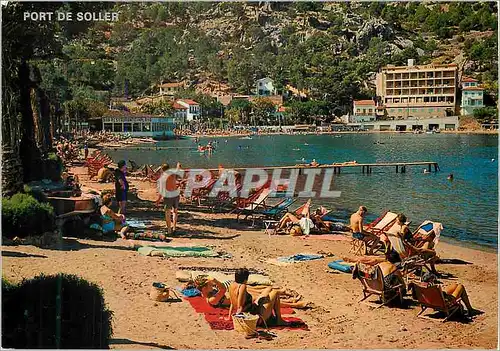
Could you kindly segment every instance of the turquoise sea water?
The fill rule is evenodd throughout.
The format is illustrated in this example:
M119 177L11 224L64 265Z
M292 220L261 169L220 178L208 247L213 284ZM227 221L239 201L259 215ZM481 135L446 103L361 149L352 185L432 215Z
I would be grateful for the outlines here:
M498 237L498 137L493 135L433 134L343 134L339 135L277 136L255 136L251 139L243 139L238 137L210 139L218 141L215 152L210 156L197 153L195 142L191 139L160 142L158 146L175 147L167 150L154 151L133 149L107 150L114 160L122 159L133 160L140 164L160 164L166 161L173 165L179 160L185 168L216 168L220 163L226 167L291 165L305 161L310 162L313 158L320 163L342 162L355 160L359 163L390 162L434 161L439 163L441 171L436 173L423 174L423 166L408 167L405 174L397 173L391 168L373 169L373 173L366 175L358 167L344 171L334 177L334 190L341 190L341 198L317 200L313 203L337 209L337 218L344 220L361 204L367 205L369 212L368 220L373 219L385 210L405 213L412 222L412 229L426 219L442 222L444 227L442 236L497 248ZM447 181L448 173L454 173L454 181ZM202 138L200 143L205 145L209 138Z

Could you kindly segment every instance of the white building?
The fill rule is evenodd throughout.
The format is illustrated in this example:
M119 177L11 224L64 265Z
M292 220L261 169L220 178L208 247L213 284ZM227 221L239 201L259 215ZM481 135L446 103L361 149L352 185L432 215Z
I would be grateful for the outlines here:
M372 121L376 121L376 103L372 100L354 100L353 115L349 117L349 122L355 123Z
M186 117L186 122L190 122L194 120L199 120L201 116L201 108L199 104L195 101L188 99L181 99L176 101L176 103L187 108Z
M132 113L127 111L115 110L109 110L102 118L102 130L109 132L120 134L128 134L137 137L170 137L174 136L174 132L175 126L173 117L168 117L145 114L146 113Z
M277 89L274 87L273 80L267 77L257 80L255 90L255 94L259 96L264 96L277 95Z
M180 89L184 89L185 87L185 83L183 82L174 82L172 83L164 83L159 85L159 94L161 95L174 96Z
M458 130L459 126L458 116L451 116L447 117L433 118L419 117L406 119L406 118L401 119L373 121L354 123L347 123L348 127L377 131L414 131L419 130L423 131L430 130Z
M174 110L173 115L175 124L182 124L186 123L187 119L188 107L182 105L176 102L174 102L172 106Z
M484 89L478 85L478 81L475 79L467 77L462 78L462 88L461 111L461 115L473 115L473 110L484 107L484 100L483 102L484 94Z

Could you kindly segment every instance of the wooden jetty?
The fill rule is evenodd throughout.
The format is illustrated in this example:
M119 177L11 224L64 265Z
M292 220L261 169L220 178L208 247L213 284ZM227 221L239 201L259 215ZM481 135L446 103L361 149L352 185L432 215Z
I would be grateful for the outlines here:
M334 174L340 174L342 168L354 168L356 167L361 168L361 172L367 174L372 173L374 167L387 167L395 169L396 173L406 173L406 168L410 166L425 166L430 173L433 169L435 173L440 170L438 163L433 161L419 161L415 162L404 162L382 163L352 163L348 162L344 163L324 164L315 167L303 165L283 166L274 166L252 167L228 167L228 169L233 169L238 171L253 168L259 168L267 170L282 169L284 170L289 169L297 169L301 170L306 169L332 169L333 167ZM218 169L209 169L209 171L218 171Z

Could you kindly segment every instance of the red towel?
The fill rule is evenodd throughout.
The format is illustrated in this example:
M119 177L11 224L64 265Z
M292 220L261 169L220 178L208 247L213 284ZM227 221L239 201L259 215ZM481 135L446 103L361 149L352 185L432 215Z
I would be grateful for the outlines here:
M185 298L197 313L204 313L206 321L207 321L213 330L233 330L233 324L232 319L226 320L229 312L227 308L216 308L208 304L205 298L201 296ZM308 330L307 326L301 319L293 317L283 317L284 321L295 323L294 327L271 327L274 329L295 329ZM293 308L285 307L281 309L282 315L295 313L294 312Z

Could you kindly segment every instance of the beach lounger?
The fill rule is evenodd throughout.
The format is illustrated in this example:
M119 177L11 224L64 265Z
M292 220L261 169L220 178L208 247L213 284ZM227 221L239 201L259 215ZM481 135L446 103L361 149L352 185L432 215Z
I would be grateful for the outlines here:
M262 216L266 219L273 219L275 220L281 218L281 217L296 200L297 199L291 198L286 198L274 206L269 208L263 209L255 213Z
M445 323L448 319L458 311L463 312L463 307L461 303L461 298L447 299L444 297L444 293L439 285L426 286L416 283L412 283L411 286L413 298L419 302L421 306L421 310L417 315L418 317L433 320L440 320ZM422 315L428 307L441 312L445 314L445 319L440 319L432 318L427 315Z
M403 301L403 292L405 289L405 284L400 284L390 288L385 284L382 271L379 266L374 267L374 273L362 272L359 264L357 263L353 271L353 279L359 279L363 286L363 298L358 302L362 302L376 308L386 305L398 297L401 304ZM366 301L366 299L373 295L379 296L382 303L378 306Z
M269 188L265 188L260 191L259 196L253 201L255 202L249 203L246 207L242 208L238 207L236 208L237 216L238 221L240 216L241 215L245 215L245 219L247 219L250 215L253 219L252 224L253 227L254 223L255 220L254 217L255 212L261 208L266 208L265 202L269 196L271 189Z

